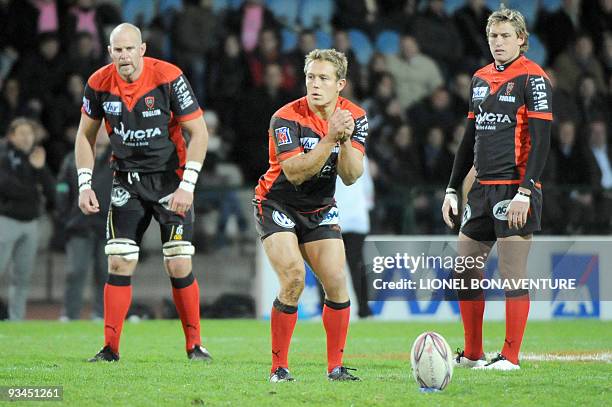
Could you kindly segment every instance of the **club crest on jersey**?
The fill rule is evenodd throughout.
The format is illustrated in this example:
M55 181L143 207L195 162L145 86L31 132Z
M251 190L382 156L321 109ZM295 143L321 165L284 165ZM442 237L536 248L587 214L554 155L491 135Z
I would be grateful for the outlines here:
M514 87L514 82L510 82L506 85L506 89L504 94L500 94L499 99L500 101L505 102L514 103L515 101L515 96L512 96L511 94Z
M145 102L146 107L149 109L153 109L154 107L155 100L154 96L146 96L144 100Z
M272 218L275 223L280 226L284 228L288 228L289 229L294 227L295 223L285 214L276 210L274 210L272 214Z
M290 144L292 141L290 133L288 127L281 127L274 130L277 141L277 145L280 146Z
M488 89L488 87L484 86L486 87L474 87L473 89L472 100L479 100L484 99L487 93Z

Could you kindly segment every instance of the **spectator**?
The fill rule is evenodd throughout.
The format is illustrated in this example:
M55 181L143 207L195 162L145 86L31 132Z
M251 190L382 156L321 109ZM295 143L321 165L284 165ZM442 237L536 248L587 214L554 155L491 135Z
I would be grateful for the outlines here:
M172 35L173 51L177 64L191 80L192 86L198 100L201 104L207 101L206 97L205 80L206 69L211 50L216 49L218 32L217 20L212 11L210 2L200 2L200 0L184 0L184 9L177 14L172 27Z
M77 33L82 32L89 32L92 38L93 52L94 57L98 58L102 57L105 42L102 40L104 31L102 22L97 13L97 7L94 0L76 0L73 6L69 9L64 30L65 32L64 40L66 44L70 44L71 39L77 38Z
M465 112L469 110L471 78L466 72L460 72L454 76L453 80L450 86L451 106L452 109L456 118L465 118Z
M369 35L373 40L377 33L383 29L384 25L379 16L381 10L377 1L359 0L336 0L335 12L332 21L332 25L341 30L358 29L363 31Z
M303 68L305 57L309 52L316 48L316 37L314 31L310 30L304 30L299 33L297 45L297 48L289 54L287 58L292 67L293 76L296 78L296 85L299 91L305 91L305 76L303 70Z
M609 234L611 229L612 199L612 151L609 146L606 122L602 119L595 119L589 123L588 131L589 151L589 156L587 160L587 166L592 184L594 189L594 218L587 233L604 235Z
M606 103L606 99L605 94L599 91L600 87L597 86L594 77L590 76L585 76L580 79L578 87L577 103L579 115L580 123L588 123L595 118L602 117L609 117L609 107Z
M78 74L83 78L87 78L103 64L103 58L99 57L95 49L94 39L90 33L85 31L77 33L75 41L72 45L68 55L69 61L69 66L71 71Z
M576 99L575 90L571 92L563 87L557 86L557 72L552 68L547 68L545 71L549 78L551 84L553 95L554 104L552 105L554 117L560 121L564 120L570 120L576 123L580 121L580 116Z
M486 31L487 18L491 14L491 10L486 6L485 0L468 0L465 5L457 10L454 16L454 20L461 39L464 46L464 55L463 68L472 72L476 71L480 66L485 65L490 58L490 53L485 33Z
M296 88L296 80L295 73L288 58L281 53L279 43L280 43L278 35L276 31L272 29L264 29L261 33L259 44L255 52L251 53L248 57L248 63L252 81L255 86L261 86L264 81L264 67L268 64L278 64L281 68L282 78L281 87L285 90L291 92L295 92Z
M96 141L96 156L92 188L96 191L100 205L101 211L90 216L84 215L78 207L78 181L74 153L69 153L65 158L58 176L58 181L56 189L56 211L57 217L63 220L62 224L66 241L66 258L67 268L62 315L61 320L71 320L80 319L82 306L83 293L89 269L93 267L93 282L91 319L102 319L104 314L103 301L104 287L107 277L108 262L104 249L106 242L105 229L106 217L111 197L111 190L113 178L113 171L110 166L111 150L109 146L109 138L103 126L101 126Z
M445 88L441 86L434 91L430 96L412 106L408 112L408 118L414 129L416 134L417 142L421 145L425 143L425 138L429 129L435 126L440 128L445 132L450 133L455 123L461 116L457 117L451 103L451 99L449 93Z
M588 75L593 76L597 88L602 89L605 87L604 74L601 64L594 55L593 50L593 44L591 38L586 34L580 34L577 38L571 49L559 55L553 67L557 73L558 86L570 92L572 92L576 90L581 77Z
M576 127L573 121L565 120L558 124L558 138L552 146L547 162L546 178L551 178L552 186L547 189L547 194L557 205L546 205L545 214L542 218L547 220L547 230L553 234L573 234L584 233L584 226L593 222L593 195L589 183L589 174L585 165L588 160L584 144L579 143L576 137ZM552 174L548 174L552 166Z
M261 31L268 28L275 29L279 29L280 27L273 14L266 8L263 0L246 0L236 12L233 12L228 15L226 25L231 32L239 35L241 47L248 53L255 51L261 36Z
M209 96L211 100L211 106L220 112L220 119L222 123L239 123L239 118L236 113L239 98L243 96L251 87L250 76L245 55L242 51L237 36L230 35L225 38L222 51L219 56L214 58L215 63L209 65Z
M62 91L66 74L66 69L65 58L60 52L60 45L59 38L56 33L41 34L39 46L35 53L24 57L20 71L20 81L23 86L23 93L25 98L38 100L41 104L52 103L56 94Z
M45 150L39 146L35 146L35 127L28 118L16 118L9 124L7 139L0 144L0 273L4 274L12 263L13 267L8 293L9 320L21 320L25 318L30 276L34 269L39 236L38 219L41 215L43 196L39 189L44 190L44 196L51 202L53 197L54 179L45 164Z
M358 306L357 313L360 318L366 318L372 315L368 302L368 285L366 275L366 270L363 252L364 241L370 230L370 218L369 213L374 205L374 191L373 182L369 172L369 161L364 156L364 171L362 175L353 185L346 186L338 176L336 183L335 197L338 208L339 224L341 228L345 249L345 255L349 269L354 292L356 296ZM321 301L323 304L324 294Z
M236 124L237 132L240 136L236 144L237 159L245 179L250 184L256 182L260 174L265 172L268 167L268 149L267 136L269 125L269 119L276 110L292 99L292 95L281 88L282 82L282 69L280 65L273 63L265 66L262 86L257 87L244 98L240 104L240 122Z
M0 137L4 137L9 123L15 118L27 114L27 106L21 92L21 85L17 78L13 77L6 80L2 89L2 93L0 102Z
M428 0L426 9L417 15L412 30L413 34L423 53L434 59L445 74L447 76L459 67L463 53L463 44L460 36L453 19L446 14L443 0Z
M389 72L394 76L397 87L397 93L400 107L405 110L423 98L428 96L438 87L443 84L443 79L437 64L429 57L421 53L417 42L413 36L405 34L401 36L400 45L400 51L398 55L391 55L387 56L387 64Z
M361 67L352 48L351 42L347 32L343 30L335 30L333 38L333 48L344 53L347 58L348 64L347 79L350 80L353 85L359 91L356 93L361 94L360 88L361 80Z
M612 1L608 0L593 0L591 1L584 1L583 6L582 25L586 31L588 31L593 39L595 48L599 53L602 49L604 44L604 36L606 32L612 32Z
M548 65L554 63L559 55L567 50L575 40L580 28L580 6L581 0L563 0L562 6L553 12L548 12L544 7L539 8L534 30L539 36L546 47L548 54Z

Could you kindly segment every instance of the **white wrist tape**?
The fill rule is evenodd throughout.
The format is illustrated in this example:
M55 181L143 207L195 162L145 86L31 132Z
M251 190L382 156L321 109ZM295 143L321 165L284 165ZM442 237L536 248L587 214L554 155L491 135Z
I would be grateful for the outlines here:
M197 181L202 164L196 161L188 161L185 166L185 169L183 173L183 178L179 186L182 190L183 189L188 192L194 192Z
M77 170L78 178L78 186L79 192L81 192L85 190L91 189L92 179L92 170L88 168L80 168Z
M513 201L520 202L529 203L530 201L530 197L525 194L522 194L518 193L514 196Z

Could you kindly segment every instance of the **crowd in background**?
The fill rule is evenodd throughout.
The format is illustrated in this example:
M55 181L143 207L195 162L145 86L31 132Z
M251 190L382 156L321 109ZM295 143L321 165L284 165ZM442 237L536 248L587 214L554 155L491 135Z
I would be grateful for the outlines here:
M268 167L267 131L271 115L282 105L305 94L303 69L304 55L314 48L333 47L345 53L349 60L348 85L342 95L365 107L370 125L367 152L377 197L371 213L373 233L448 233L439 214L443 191L449 178L455 152L463 134L472 73L492 60L485 36L486 18L500 1L375 0L0 0L0 134L3 138L12 119L23 116L36 120L37 139L46 149L46 163L55 175L73 146L85 81L96 69L109 62L106 48L110 29L125 20L141 27L149 56L174 62L186 73L205 113L212 134L198 204L238 214L241 228L247 228L233 192L219 192L220 185L252 187ZM612 217L612 152L610 145L612 97L612 0L510 1L503 2L524 12L531 34L532 50L526 54L544 67L554 87L553 100L554 117L553 140L543 181L545 200L556 204L544 204L543 232L557 234L609 234Z

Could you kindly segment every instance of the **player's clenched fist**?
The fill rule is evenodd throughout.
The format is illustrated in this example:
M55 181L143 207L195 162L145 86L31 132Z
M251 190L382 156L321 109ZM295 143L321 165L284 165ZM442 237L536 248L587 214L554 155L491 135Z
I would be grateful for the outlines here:
M342 142L346 141L346 133L350 121L354 129L354 124L351 113L347 110L337 109L330 118L328 125L328 136L330 136L336 141Z
M98 201L95 192L91 189L85 189L80 192L78 201L79 207L84 214L88 215L96 213L100 210Z

